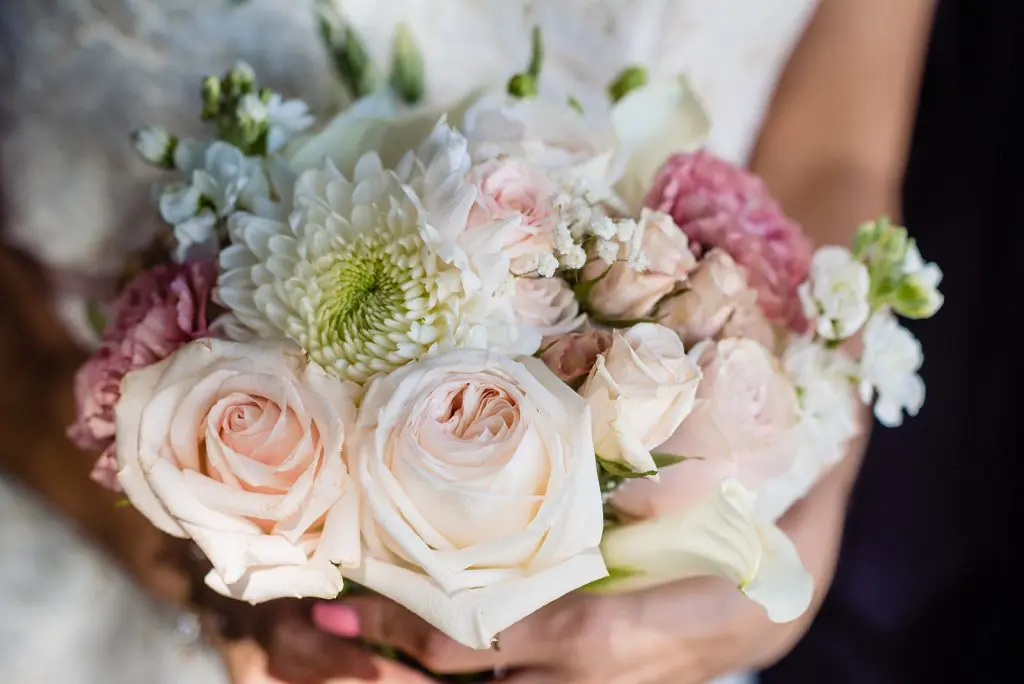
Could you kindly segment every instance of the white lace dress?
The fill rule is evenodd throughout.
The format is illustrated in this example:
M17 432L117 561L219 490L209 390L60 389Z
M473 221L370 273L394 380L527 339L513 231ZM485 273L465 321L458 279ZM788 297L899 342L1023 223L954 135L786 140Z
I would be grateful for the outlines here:
M9 213L9 236L58 270L97 275L114 273L125 250L142 243L156 222L147 187L154 175L135 159L125 133L151 122L185 133L198 130L196 84L200 75L222 72L237 58L245 58L274 87L305 98L321 112L338 102L339 92L316 34L312 0L105 0L55 0L50 2L0 3L0 28L7 28L19 72L0 106L10 116L0 172ZM601 88L624 66L643 63L655 75L689 74L712 119L710 149L736 162L746 161L777 78L816 1L809 0L335 0L339 8L366 41L373 56L385 65L392 32L398 21L408 22L424 53L428 77L428 98L441 103L453 101L473 86L501 82L527 63L530 29L538 23L544 29L546 49L545 78ZM81 322L79 300L73 293L61 300L71 326Z

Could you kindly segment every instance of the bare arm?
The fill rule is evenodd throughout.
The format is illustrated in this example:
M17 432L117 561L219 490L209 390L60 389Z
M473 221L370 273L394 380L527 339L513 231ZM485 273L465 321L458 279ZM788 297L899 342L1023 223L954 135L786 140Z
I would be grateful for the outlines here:
M916 105L917 93L934 0L823 0L785 70L752 159L752 169L761 174L785 208L820 244L847 244L859 222L882 213L899 215L899 194Z
M929 0L823 0L788 65L773 102L752 161L752 168L762 177L790 215L799 221L818 244L849 244L860 222L883 215L900 216L899 197L934 3ZM849 495L863 455L870 419L865 411L865 434L850 445L849 455L779 522L793 539L816 583L815 603L803 618L787 625L764 628L759 645L750 651L756 666L767 666L787 653L808 628L832 581Z

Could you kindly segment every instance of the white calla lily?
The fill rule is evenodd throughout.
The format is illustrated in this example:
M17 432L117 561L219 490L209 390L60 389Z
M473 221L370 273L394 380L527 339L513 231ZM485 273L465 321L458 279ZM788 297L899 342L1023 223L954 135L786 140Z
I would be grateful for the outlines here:
M282 155L294 170L299 172L323 166L325 159L329 159L340 172L351 177L360 156L373 150L379 155L386 167L393 168L407 151L415 148L428 137L442 117L446 117L449 124L457 128L461 123L467 109L480 95L476 91L449 108L441 110L407 105L392 91L386 88L358 100L338 114L318 131L295 140L282 151Z
M619 145L619 153L626 157L626 170L614 189L633 212L639 211L646 193L650 188L658 171L670 155L695 150L703 144L710 130L710 120L685 76L675 79L657 81L632 91L615 104L611 113Z
M794 544L774 524L758 522L755 516L756 495L731 478L723 482L719 492L688 509L651 519L606 530L600 548L611 575L588 588L599 593L618 593L640 590L698 576L718 576L731 580L748 597L763 606L772 621L782 623L791 621L803 614L810 604L813 592L813 579L803 566Z

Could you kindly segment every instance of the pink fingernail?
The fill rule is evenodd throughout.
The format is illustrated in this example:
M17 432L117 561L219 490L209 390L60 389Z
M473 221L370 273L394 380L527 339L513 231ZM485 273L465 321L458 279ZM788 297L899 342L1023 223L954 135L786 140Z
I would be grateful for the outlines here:
M319 603L314 605L312 615L313 621L320 629L341 637L352 638L359 636L361 631L359 615L352 607L338 603Z

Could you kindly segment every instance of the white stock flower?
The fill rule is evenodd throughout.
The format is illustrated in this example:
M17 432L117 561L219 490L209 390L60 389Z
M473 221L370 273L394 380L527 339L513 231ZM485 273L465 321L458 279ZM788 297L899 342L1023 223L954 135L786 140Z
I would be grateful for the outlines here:
M749 598L763 606L772 622L783 623L796 619L809 607L813 592L813 579L804 567L793 543L774 524L757 522L754 516L756 495L734 480L727 478L716 491L695 505L647 520L609 528L602 539L601 550L610 574L608 578L594 585L591 590L602 593L615 593L635 591L697 577L713 575L728 579Z
M840 340L848 338L858 331L864 324L870 314L869 294L871 281L867 267L855 259L848 249L836 246L829 246L817 249L812 259L809 279L799 287L799 296L809 319L816 321L815 327L819 335L830 340Z
M337 564L358 564L360 555L358 494L342 457L355 422L354 387L331 377L292 346L242 344L205 338L185 346L166 359L126 375L116 410L118 479L131 503L157 527L170 535L194 540L213 564L205 582L220 594L255 603L285 597L334 598L344 585Z
M936 263L924 261L916 244L911 242L901 268L906 278L897 293L897 301L901 304L903 299L909 299L913 305L900 313L917 318L927 318L933 316L941 307L945 299L938 289L942 279L942 271Z
M143 158L153 164L162 166L168 164L172 146L175 140L168 131L162 127L152 126L140 130L134 137L134 144L137 151Z
M263 211L270 202L271 187L260 159L247 157L232 145L219 141L181 141L175 149L175 165L187 181L171 185L164 189L159 198L160 216L172 226L175 243L172 258L179 262L189 259L215 257L220 247L220 237L217 233L217 222L238 210Z
M240 115L255 122L266 122L268 127L266 148L267 154L274 154L297 136L314 124L316 118L311 115L305 102L297 99L285 100L279 93L272 93L265 103L255 94L245 95L240 103Z
M911 416L916 415L923 404L925 396L924 382L918 373L924 359L921 344L911 332L900 325L890 311L882 310L873 315L865 327L863 338L864 347L860 368L860 392L862 401L869 404L875 395L874 412L879 422L888 427L896 427L902 424L904 411Z
M265 337L287 337L301 344L316 361L344 378L363 383L376 373L390 371L435 350L457 347L476 347L531 355L539 345L539 336L526 336L516 323L511 279L495 248L488 252L486 241L465 250L448 236L458 237L459 211L467 211L458 177L410 179L426 196L423 201L393 172L383 169L379 157L371 153L360 159L351 181L332 167L302 173L293 192L295 209L287 222L243 214L233 214L228 226L232 245L220 253L221 273L217 295L242 323Z
M655 324L642 322L621 333L616 330L610 349L597 357L595 365L580 392L590 405L593 416L595 451L600 459L623 466L637 473L656 474L657 468L651 451L669 439L693 409L701 373L695 361L688 357L680 339L671 329Z
M607 575L598 549L603 529L603 514L587 404L537 359L525 358L520 362L483 350L457 350L408 365L370 383L360 405L354 473L361 492L364 541L363 564L345 571L345 576L405 606L460 643L473 648L487 648L496 634L565 594Z
M789 471L770 479L758 490L757 511L758 519L774 521L807 493L823 472L845 455L848 441L858 433L858 405L854 394L859 365L841 351L828 349L820 342L807 337L792 337L781 357L784 369L797 388L800 401L800 421L797 427L796 454Z

